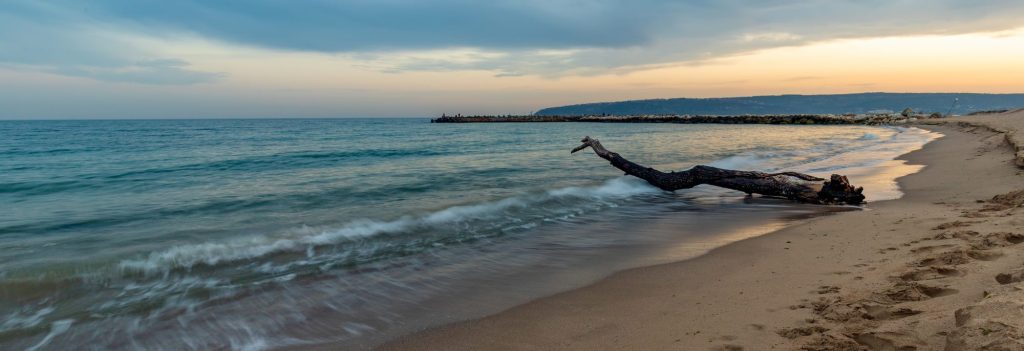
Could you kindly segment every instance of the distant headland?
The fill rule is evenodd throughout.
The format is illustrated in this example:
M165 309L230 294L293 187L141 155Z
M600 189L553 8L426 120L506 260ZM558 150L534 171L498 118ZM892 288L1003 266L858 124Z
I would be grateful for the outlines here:
M710 98L684 98L637 100L592 103L544 108L533 114L541 116L652 115L778 115L811 114L876 114L898 112L908 108L926 113L961 114L986 110L1007 110L1024 106L1024 94L931 93L857 93L851 94L817 95L786 95Z
M983 112L1000 112L1024 106L1024 94L930 93L859 93L828 95L785 95L696 99L690 98L638 100L584 104L545 108L530 115L446 115L430 120L435 123L541 122L668 123L769 124L896 124L920 119Z

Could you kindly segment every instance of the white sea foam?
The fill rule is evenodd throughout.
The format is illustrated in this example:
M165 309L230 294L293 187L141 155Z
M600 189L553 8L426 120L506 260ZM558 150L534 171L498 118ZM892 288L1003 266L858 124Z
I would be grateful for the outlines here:
M39 342L25 351L33 351L38 350L50 343L53 338L67 331L71 326L74 320L68 319L54 321L51 326L51 331Z
M937 134L916 128L896 127L884 127L895 132L884 138L875 133L867 132L855 139L839 139L816 144L810 149L789 151L780 153L761 151L757 151L731 156L709 163L710 166L733 169L742 169L768 171L774 171L783 169L813 173L821 173L857 167L864 167L887 161L912 150L935 138Z
M428 224L439 224L452 222L467 218L472 218L502 211L515 207L525 207L529 204L527 200L516 198L508 198L499 201L475 205L461 206L450 207L425 216L422 221Z
M543 194L524 195L480 204L451 207L417 217L408 216L385 222L370 220L357 220L339 228L317 231L306 227L288 235L274 237L261 235L216 242L176 246L166 250L150 253L146 258L125 260L119 263L119 268L124 271L151 274L165 273L172 269L190 269L199 265L211 265L258 258L275 253L292 251L305 252L307 257L312 256L313 247L335 244L350 240L383 234L404 232L417 227L434 227L469 220L480 220L504 215L507 210L526 208L535 204L554 199L582 198L589 199L613 199L648 193L655 193L659 190L636 178L619 177L608 181L602 185L594 187L569 187L551 190ZM521 228L529 228L530 224L523 224ZM574 213L582 210L567 209ZM511 222L522 222L511 218Z
M813 173L821 173L834 172L838 170L871 166L892 160L901 155L919 148L929 141L937 137L936 133L916 128L890 127L895 133L883 140L876 135L872 137L862 137L857 140L867 142L856 147L799 165L795 170Z
M6 331L10 330L34 327L40 324L46 315L48 315L54 311L54 307L47 306L33 312L29 311L23 311L25 312L29 312L29 314L24 314L20 311L12 313L6 316L4 322L0 324L0 331Z
M637 178L631 177L620 177L608 181L600 187L569 187L551 190L547 191L548 195L556 197L565 197L569 196L586 198L591 197L595 198L614 197L623 197L647 193L651 193L659 191L658 189Z
M859 140L874 140L878 139L878 135L877 135L873 133L866 133L860 137Z
M710 163L709 166L728 169L753 170L762 169L766 168L772 155L746 154L732 156L716 161Z

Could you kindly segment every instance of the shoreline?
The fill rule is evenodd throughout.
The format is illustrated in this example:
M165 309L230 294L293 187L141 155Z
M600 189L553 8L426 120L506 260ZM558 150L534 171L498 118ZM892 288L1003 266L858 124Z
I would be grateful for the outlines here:
M464 277L460 278L462 288L454 288L439 296L419 303L417 312L403 313L400 324L348 339L282 346L282 349L329 349L336 348L371 349L392 340L427 329L468 320L483 318L544 297L589 286L619 272L637 268L682 261L700 256L715 248L740 240L765 234L834 212L857 211L857 206L821 206L796 203L784 199L759 197L745 198L740 192L723 196L721 189L711 188L679 193L680 198L655 200L642 206L643 210L622 208L636 217L614 219L614 228L609 227L609 223L595 218L560 229L546 226L531 235L542 237L563 237L571 230L586 233L580 240L595 240L603 235L616 237L613 248L565 251L558 255L556 266L539 264L507 277L491 271L486 281ZM937 138L938 134L915 128L855 128L860 140L880 140L869 145L848 150L839 157L834 155L799 164L795 170L820 172L829 167L844 165L838 173L848 174L868 189L865 193L874 199L887 199L901 196L894 179L898 175L916 172L920 167L907 165L894 159L903 154L921 147L928 141ZM720 160L726 162L756 162L754 155L745 155L734 161L732 156ZM621 235L640 228L639 235ZM569 262L569 258L581 256L585 259ZM507 247L490 250L512 252ZM547 249L542 245L533 247L543 251ZM669 193L658 192L660 197Z
M710 349L731 350L773 348L842 349L907 345L939 347L956 326L953 320L954 310L976 303L981 294L978 288L923 287L917 280L906 281L892 278L917 272L914 262L927 252L943 250L923 248L945 219L954 219L975 201L1024 187L1012 166L1013 152L1004 146L1001 134L986 131L984 139L947 126L926 126L930 130L941 129L946 136L899 158L929 167L898 180L905 194L901 199L871 203L868 210L816 218L779 231L725 245L690 260L622 271L589 286L542 298L484 318L446 325L399 338L379 347L385 350L420 349ZM991 268L989 274L969 274L936 278L948 286L968 278L988 291L998 287L994 271L1010 269L1017 256ZM973 149L956 145L968 143L989 149L968 161L974 169L989 169L987 181L976 181L968 174L949 171L960 166L949 157L974 156ZM836 309L875 311L889 318L833 318ZM913 300L871 305L865 302L890 293L917 293ZM983 184L966 191L941 186L956 178ZM943 218L930 215L936 211L952 212ZM924 325L929 326L931 333L917 331ZM893 307L906 303L913 307Z

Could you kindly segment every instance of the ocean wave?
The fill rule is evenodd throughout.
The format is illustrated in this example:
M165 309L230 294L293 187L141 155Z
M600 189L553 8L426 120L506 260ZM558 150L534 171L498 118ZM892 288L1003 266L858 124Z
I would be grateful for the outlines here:
M0 324L0 332L4 332L19 329L25 329L35 327L44 321L44 317L52 313L55 309L51 306L46 306L33 311L29 308L32 306L23 306L21 310L10 313L4 317L4 322Z
M365 186L355 186L313 187L292 192L272 192L251 194L245 197L232 197L210 198L205 202L183 203L161 208L139 208L113 215L85 218L68 217L46 222L25 222L7 226L0 226L0 235L9 233L50 234L66 231L126 224L156 219L183 218L198 215L221 215L283 205L299 210L320 208L346 202L350 199L377 198L396 193L405 194L430 192L440 184L444 184L451 189L463 185L459 180L468 176L479 177L489 177L512 173L511 168L499 168L482 171L472 169L458 170L430 177L424 177L385 187ZM21 192L20 196L33 195L62 191L82 185L78 182L59 182L37 188L27 187L23 184L0 184L0 194Z
M132 170L110 174L86 174L72 179L52 181L31 181L0 183L0 194L12 194L26 197L81 190L98 189L124 183L136 184L140 180L156 179L180 173L192 176L207 174L221 174L225 172L244 172L248 173L272 170L334 167L348 162L411 157L427 157L444 155L448 152L426 149L374 149L369 150L334 151L324 152L296 152L194 163L165 167Z
M759 154L747 154L731 156L720 160L709 163L709 166L728 169L747 170L765 170L771 162L776 156L772 154L767 154L761 153Z
M36 344L25 350L28 351L33 351L38 350L48 345L53 338L69 330L74 321L73 319L64 319L52 323L50 332L41 340Z
M199 265L214 266L224 263L255 259L277 253L288 252L305 252L311 257L316 247L336 244L377 235L405 233L419 229L437 228L456 223L509 217L508 210L523 209L547 202L557 202L576 199L576 203L568 203L569 207L597 199L610 200L648 193L657 193L659 190L636 178L619 177L596 187L570 187L550 190L543 193L520 196L485 203L450 207L419 216L406 216L392 221L379 221L367 219L353 221L339 228L320 230L302 228L287 235L275 237L265 236L254 236L221 242L181 245L162 251L150 253L146 258L123 260L117 266L126 273L162 274L175 269L191 269ZM512 218L511 222L522 222L521 218ZM567 209L573 212L584 209ZM523 224L524 228L529 228L529 224Z
M187 172L218 172L229 171L252 172L263 170L279 170L283 167L291 168L312 167L328 167L335 166L339 162L345 162L356 160L410 157L424 157L442 155L446 153L440 151L425 149L373 149L369 150L334 151L324 152L295 152L233 159L219 160L168 167L137 170L103 176L106 179L134 178L148 175Z
M10 156L14 157L31 156L51 156L85 152L90 152L100 150L98 147L85 147L81 148L64 148L42 149L18 149L0 150L0 156Z
M895 127L887 127L896 132L887 138L883 139L877 136L865 138L863 136L857 140L865 142L854 148L833 154L823 158L810 160L797 168L798 171L821 174L835 172L846 169L868 167L891 160L903 154L918 148L936 137L936 133L917 128Z
M16 194L24 196L36 196L49 194L73 189L79 186L80 182L76 181L53 181L49 182L18 182L0 183L0 194Z
M836 139L823 141L808 149L783 151L757 151L731 156L709 163L710 166L732 169L755 170L770 172L788 170L824 175L828 172L833 172L845 169L868 166L889 160L934 138L934 133L915 128L897 127L882 127L895 132L884 139L876 133L866 132L860 137L853 139Z

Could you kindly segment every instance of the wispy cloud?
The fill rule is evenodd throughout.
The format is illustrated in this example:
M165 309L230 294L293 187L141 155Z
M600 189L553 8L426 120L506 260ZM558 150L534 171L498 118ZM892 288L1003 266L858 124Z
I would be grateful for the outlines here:
M139 44L131 38L152 34L138 31L89 16L88 6L73 6L42 1L30 1L13 0L0 3L0 65L10 68L43 72L115 82L129 82L147 84L187 85L214 81L224 76L220 73L199 71L191 69L188 62L179 58L170 58Z
M197 71L187 69L187 62L176 59L156 59L112 67L105 67L74 65L54 67L51 71L62 75L91 78L102 81L117 82L130 82L148 84L158 84L185 85L211 82L221 78L225 74Z
M500 77L532 74L548 76L583 75L622 72L670 63L698 61L760 49L797 45L836 39L927 34L946 34L1003 30L1021 26L1019 19L1024 13L1024 2L1017 0L987 0L966 2L958 0L875 0L861 1L745 0L723 1L695 0L430 0L296 0L292 1L264 0L235 1L225 0L100 0L85 2L70 0L7 0L0 3L0 62L45 68L49 71L110 81L128 81L155 84L192 84L216 80L222 75L190 69L185 57L167 57L118 36L169 38L184 34L211 41L274 50L342 54L387 72L420 71L487 70Z
M803 39L803 37L792 33L782 32L763 32L761 33L745 33L740 36L740 40L744 42L772 42L776 43L783 42L798 42Z
M793 77L781 80L787 82L797 82L814 80L818 80L823 79L823 77L815 76L796 76L798 77Z

